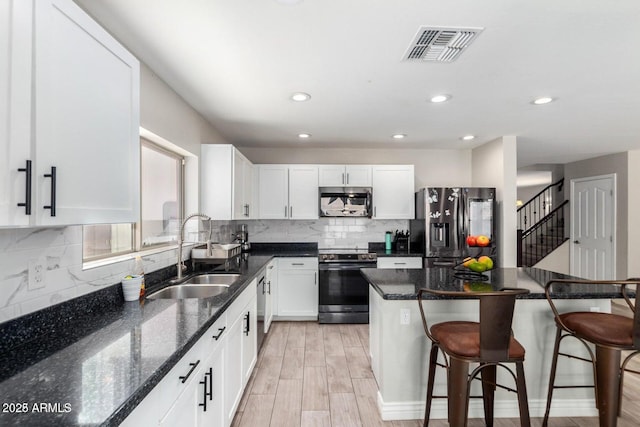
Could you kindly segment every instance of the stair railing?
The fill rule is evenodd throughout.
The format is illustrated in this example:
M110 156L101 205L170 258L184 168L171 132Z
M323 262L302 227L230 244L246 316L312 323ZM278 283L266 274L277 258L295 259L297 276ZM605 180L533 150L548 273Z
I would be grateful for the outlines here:
M530 228L551 212L554 208L554 206L559 198L556 194L562 191L564 182L564 177L555 183L549 185L534 196L522 206L517 209L518 221L518 229L522 230L526 230Z
M522 266L529 267L534 265L558 247L567 240L565 228L565 218L567 218L567 208L570 202L566 199L556 208L528 229L524 230L518 230L518 240L517 265Z

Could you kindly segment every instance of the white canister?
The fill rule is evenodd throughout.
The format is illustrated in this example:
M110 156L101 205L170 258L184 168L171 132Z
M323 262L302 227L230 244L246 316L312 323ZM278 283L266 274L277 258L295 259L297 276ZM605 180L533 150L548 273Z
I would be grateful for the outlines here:
M135 276L127 277L122 280L122 287L125 301L137 301L140 296L140 290L142 282L144 275L137 275Z

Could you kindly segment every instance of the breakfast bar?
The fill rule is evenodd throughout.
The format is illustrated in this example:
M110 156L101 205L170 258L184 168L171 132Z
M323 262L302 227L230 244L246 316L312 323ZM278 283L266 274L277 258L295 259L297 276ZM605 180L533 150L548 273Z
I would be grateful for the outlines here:
M447 291L475 291L487 287L497 290L504 288L521 288L529 290L529 294L521 295L516 302L513 324L513 334L527 351L524 365L530 412L532 417L541 417L544 413L555 333L553 314L545 297L544 286L549 280L573 277L535 268L501 268L486 272L481 276L450 268L428 268L416 270L398 269L394 270L362 269L362 273L370 285L370 352L372 369L378 385L377 405L383 420L415 419L423 417L427 378L427 364L430 346L424 331L417 302L417 291L422 288ZM560 311L611 311L611 298L621 298L620 288L616 286L571 285L567 287L552 290L551 295ZM478 321L476 303L471 292L468 299L449 299L431 295L423 302L429 324L450 320ZM592 388L556 391L550 416L597 416ZM593 384L593 375L590 364L574 361L560 360L555 384ZM515 394L500 390L496 392L495 417L518 417L518 406ZM434 399L430 418L447 419L446 399ZM434 395L446 395L446 379L442 370L437 370ZM469 417L483 417L482 400L473 399L469 406ZM586 356L586 352L578 342L567 341L564 345L570 352ZM498 382L512 384L512 380L499 371ZM472 395L481 394L479 384L473 384Z

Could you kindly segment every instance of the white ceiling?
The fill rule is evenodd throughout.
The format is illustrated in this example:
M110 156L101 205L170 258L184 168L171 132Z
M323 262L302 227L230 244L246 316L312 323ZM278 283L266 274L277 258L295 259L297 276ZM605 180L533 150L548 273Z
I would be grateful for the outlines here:
M388 147L433 148L469 148L505 135L517 135L519 166L541 163L562 163L640 147L640 3L636 0L483 0L304 0L299 2L267 0L76 0L200 113L232 143L238 146ZM401 60L419 27L427 25L438 27L483 27L482 33L454 63L405 62ZM297 90L312 94L311 101L295 104L288 97ZM440 92L453 96L446 104L432 104L427 99ZM558 99L544 106L531 105L532 98L545 95ZM313 134L310 140L301 144L296 134L303 132ZM465 133L478 136L472 143L459 140ZM390 137L399 132L408 136L400 143Z

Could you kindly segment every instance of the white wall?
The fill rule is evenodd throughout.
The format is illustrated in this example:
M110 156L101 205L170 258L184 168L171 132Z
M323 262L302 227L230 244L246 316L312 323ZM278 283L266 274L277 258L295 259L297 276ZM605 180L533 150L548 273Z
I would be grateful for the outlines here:
M345 148L341 149L325 148L271 148L237 147L252 163L282 164L413 164L415 168L415 185L417 189L429 186L471 186L471 150L440 150L418 149L363 149Z
M547 270L569 275L570 273L570 243L568 239L561 245L536 264L533 267Z
M638 185L640 185L640 150L628 151L628 187L627 212L622 213L627 219L627 249L626 253L627 261L627 273L624 277L640 277L640 245L637 243L640 242L640 223L637 216L640 211L640 191L638 191ZM621 256L626 252L617 251ZM617 184L620 185L620 179Z
M627 253L629 243L628 234L628 224L634 222L633 216L627 217L638 213L629 209L628 197L630 189L628 172L631 170L628 152L623 152L565 164L565 198L570 199L571 184L572 179L616 173L616 197L617 204L616 227L616 255L615 278L620 279L628 277L628 267L634 266L636 271L637 258L628 258ZM633 163L635 168L640 167L640 163Z
M516 207L517 191L516 183L517 177L517 141L515 136L505 136L473 149L472 154L472 185L479 187L496 187L497 213L498 254L500 267L515 267L517 263Z
M69 226L54 228L44 228L0 229L0 322L11 319L119 282L123 276L132 272L133 259L87 270L82 270L82 226ZM141 125L149 131L151 139L158 136L199 156L201 143L225 142L211 126L169 87L165 84L144 64L141 68ZM177 256L175 249L143 257L145 271L149 272L175 264ZM44 259L46 271L43 289L32 290L28 289L28 272L29 260ZM189 178L196 184L187 188L196 194L187 194L190 204L189 211L197 210L197 157L192 157L187 164Z

